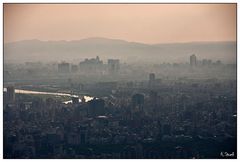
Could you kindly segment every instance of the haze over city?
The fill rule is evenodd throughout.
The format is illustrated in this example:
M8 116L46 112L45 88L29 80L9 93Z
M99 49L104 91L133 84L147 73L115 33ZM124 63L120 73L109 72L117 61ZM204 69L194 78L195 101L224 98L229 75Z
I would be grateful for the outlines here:
M237 159L237 79L236 4L4 4L4 23L3 110L3 158L8 159L226 159Z

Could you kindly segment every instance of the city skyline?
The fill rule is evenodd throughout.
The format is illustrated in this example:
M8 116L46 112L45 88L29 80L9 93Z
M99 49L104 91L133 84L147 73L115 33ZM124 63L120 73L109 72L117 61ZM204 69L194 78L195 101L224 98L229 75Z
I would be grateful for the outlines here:
M237 159L237 76L236 3L228 4L101 4L5 4L3 5L4 21L4 41L2 109L3 117L3 159L9 159Z

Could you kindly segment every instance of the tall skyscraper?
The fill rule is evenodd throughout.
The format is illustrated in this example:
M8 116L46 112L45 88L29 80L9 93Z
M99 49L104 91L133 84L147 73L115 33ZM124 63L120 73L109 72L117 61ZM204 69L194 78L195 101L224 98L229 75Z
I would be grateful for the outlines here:
M134 110L138 110L138 111L143 109L144 99L144 95L142 94L134 94L132 97L132 102L133 108Z
M197 64L197 58L194 54L190 56L190 65L192 66L196 66Z
M120 67L120 63L119 59L108 59L108 66L109 74L114 74L118 73Z
M9 86L8 88L7 86L7 93L6 94L7 98L7 102L9 103L13 103L15 100L15 88L13 86Z
M150 73L149 76L149 87L153 87L154 86L155 78L155 74L154 73Z
M58 64L58 72L63 73L69 73L70 71L70 64L65 62L61 62L63 63Z

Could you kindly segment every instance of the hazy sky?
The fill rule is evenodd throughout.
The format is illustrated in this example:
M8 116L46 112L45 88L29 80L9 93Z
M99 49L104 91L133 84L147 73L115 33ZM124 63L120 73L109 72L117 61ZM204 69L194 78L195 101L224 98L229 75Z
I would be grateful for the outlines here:
M114 4L39 4L4 4L4 42L9 42L29 39L50 40L77 40L90 37L101 37L121 39L132 41L148 43L162 43L181 42L204 41L232 41L236 40L236 4Z

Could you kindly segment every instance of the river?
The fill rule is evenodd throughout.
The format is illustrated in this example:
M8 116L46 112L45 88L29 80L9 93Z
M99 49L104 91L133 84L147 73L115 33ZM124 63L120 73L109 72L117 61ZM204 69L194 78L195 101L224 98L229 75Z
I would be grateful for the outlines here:
M35 91L29 90L15 89L15 93L20 94L38 94L47 95L62 96L75 97L79 97L78 95L74 95L66 93L51 92L47 92ZM93 99L95 97L87 96L83 96L86 102L87 102ZM69 101L64 101L63 103L67 104L72 102L72 100L67 100ZM7 91L6 87L5 89L4 87L4 91ZM81 102L81 99L79 99L79 102Z

